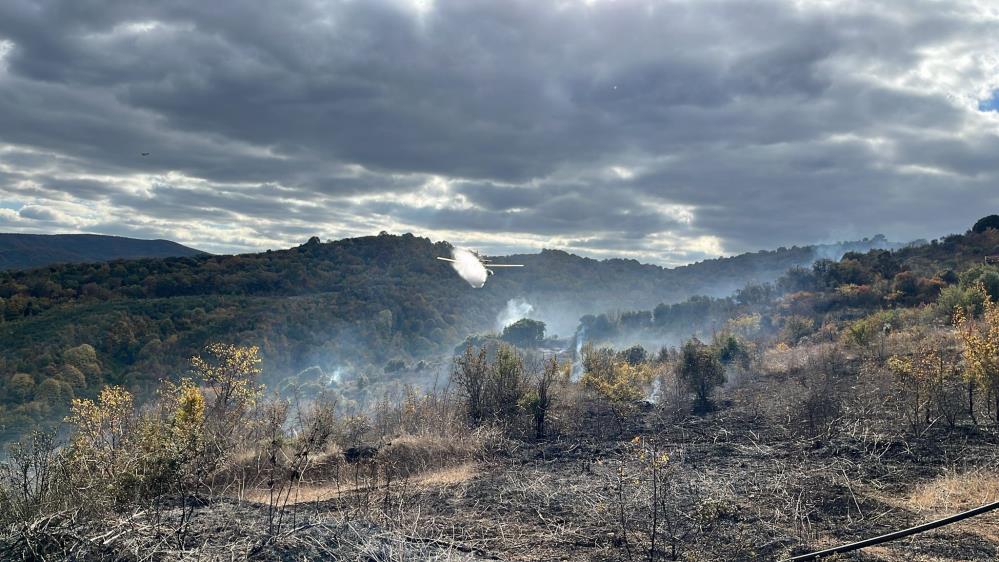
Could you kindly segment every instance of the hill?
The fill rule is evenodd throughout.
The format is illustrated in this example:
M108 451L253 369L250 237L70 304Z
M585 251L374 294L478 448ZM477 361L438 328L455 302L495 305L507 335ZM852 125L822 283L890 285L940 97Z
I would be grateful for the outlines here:
M365 350L418 351L421 336L432 349L441 333L481 321L509 292L469 289L426 258L448 246L409 236L367 238L304 246L266 256L129 261L49 274L11 275L6 281L49 298L12 325L38 351L59 336L67 343L104 333L106 340L49 350L48 364L7 378L6 422L56 409L56 399L90 392L93 381L124 382L132 389L105 386L95 400L74 400L62 437L32 432L0 464L0 558L106 560L141 551L152 560L311 559L450 560L781 560L923 524L984 505L973 518L879 548L847 553L836 560L995 560L997 514L985 512L999 496L996 448L999 426L999 265L984 257L999 254L999 229L987 229L894 250L855 251L789 270L772 282L754 282L726 297L699 296L645 310L588 315L580 321L586 344L538 360L536 322L519 322L518 349L482 336L480 349L462 348L446 385L393 389L406 370L393 361L382 369L348 373L316 366L284 379L269 372L301 354L342 362ZM551 296L577 290L588 300L603 286L630 290L670 278L672 292L703 265L678 272L622 261L590 262L558 251L523 257L549 269L526 276L496 276L509 287ZM164 382L149 400L133 401L154 361L221 333L238 343L205 346L180 383ZM623 349L613 341L637 332L655 347ZM291 379L322 393L286 392Z
M498 318L513 300L526 306L519 314L546 321L550 333L573 334L582 315L611 310L634 310L682 300L698 294L723 295L750 282L770 282L791 266L808 265L824 255L887 245L883 238L823 247L796 247L708 261L672 270L629 260L593 260L554 250L502 258L528 266L496 274L483 289L472 289L435 256L450 255L451 246L408 234L370 236L320 244L318 238L291 249L233 256L208 255L55 265L40 269L0 272L0 347L6 350L0 364L5 412L0 420L11 434L42 419L59 419L72 396L93 396L107 381L126 385L142 395L152 392L161 378L176 378L185 372L188 359L210 341L242 342L259 346L271 382L284 384L305 370L328 382L362 382L352 397L364 401L378 396L388 386L431 379L436 363L469 335L497 329Z
M153 258L191 256L204 253L168 240L145 240L114 236L87 234L63 234L49 235L0 233L0 270L21 269L31 269L55 264L111 261L119 259Z

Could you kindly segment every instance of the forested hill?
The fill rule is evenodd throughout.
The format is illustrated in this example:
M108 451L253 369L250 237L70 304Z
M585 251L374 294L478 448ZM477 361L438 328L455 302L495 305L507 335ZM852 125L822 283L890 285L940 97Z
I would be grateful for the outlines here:
M188 256L198 255L202 252L168 240L145 240L114 236L87 234L63 234L49 235L0 233L0 270L15 269L28 269L63 263L98 262L125 259Z
M212 340L260 345L268 374L280 379L316 365L324 372L356 377L388 378L382 367L392 360L410 365L421 359L439 356L470 334L495 329L497 315L511 299L522 299L534 307L531 316L548 322L551 332L570 335L582 314L617 309L639 309L684 299L692 295L724 292L752 281L770 281L790 266L807 264L829 253L886 245L882 238L837 247L783 249L668 269L627 260L593 260L558 251L503 258L528 267L497 272L482 289L472 289L436 256L450 255L450 246L407 234L402 236L383 235L320 243L318 239L288 250L230 256L207 255L50 266L31 271L0 271L0 379L2 383L0 422L12 433L38 420L59 418L71 396L91 395L107 382L126 384L141 394L152 390L160 378L182 375L188 358Z

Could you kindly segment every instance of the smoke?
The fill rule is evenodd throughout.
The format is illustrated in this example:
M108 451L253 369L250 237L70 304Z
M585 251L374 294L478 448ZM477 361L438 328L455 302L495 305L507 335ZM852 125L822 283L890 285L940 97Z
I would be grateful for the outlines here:
M661 382L659 376L653 379L651 388L647 397L647 401L655 403L659 401L661 390Z
M571 382L576 382L580 380L583 370L583 365L582 348L584 344L585 336L585 327L581 326L575 337L576 340L575 351L570 378Z
M473 287L478 288L482 287L486 280L486 272L484 267L476 255L472 252L468 250L460 248L452 248L452 257L454 260L451 265L456 272L467 282Z
M507 301L505 308L497 315L496 322L496 332L500 332L506 327L521 319L528 317L533 312L534 307L523 298L514 298Z
M336 386L343 381L343 377L347 370L341 366L337 366L332 369L329 375L327 383L327 386Z

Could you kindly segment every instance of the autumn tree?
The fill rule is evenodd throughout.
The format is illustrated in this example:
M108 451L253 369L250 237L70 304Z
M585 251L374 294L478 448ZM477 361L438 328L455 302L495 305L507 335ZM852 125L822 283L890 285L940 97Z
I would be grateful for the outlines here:
M583 363L584 371L581 380L583 386L592 390L613 405L620 405L640 400L646 396L646 388L652 378L651 370L647 364L632 365L623 357L615 355L612 350L604 348L596 349L587 345L583 350Z
M977 321L964 311L958 310L955 316L955 323L958 328L963 347L963 355L965 362L965 371L969 386L969 413L973 414L973 390L976 386L986 389L994 400L994 414L999 424L999 304L985 298L981 320ZM985 293L985 288L980 285L978 291Z
M206 412L206 418L209 429L214 439L220 444L233 442L235 438L234 432L240 425L262 392L262 386L257 382L261 373L259 349L255 346L247 347L221 343L215 343L206 347L204 355L193 357L191 361L193 373L209 389L209 402Z

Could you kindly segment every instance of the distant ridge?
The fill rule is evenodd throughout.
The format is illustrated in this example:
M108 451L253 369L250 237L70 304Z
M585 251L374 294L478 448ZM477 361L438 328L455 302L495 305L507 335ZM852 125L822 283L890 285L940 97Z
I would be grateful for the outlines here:
M98 262L120 259L180 257L200 255L206 253L168 240L146 240L115 236L88 234L56 234L52 235L0 233L0 270L30 269L56 264Z

